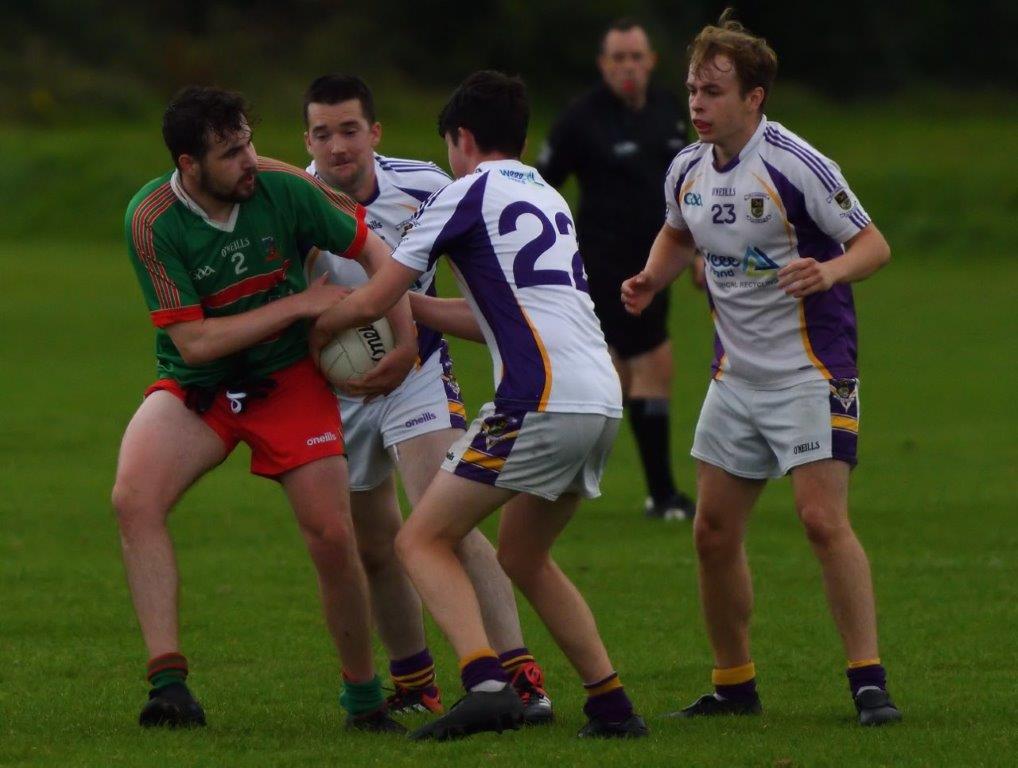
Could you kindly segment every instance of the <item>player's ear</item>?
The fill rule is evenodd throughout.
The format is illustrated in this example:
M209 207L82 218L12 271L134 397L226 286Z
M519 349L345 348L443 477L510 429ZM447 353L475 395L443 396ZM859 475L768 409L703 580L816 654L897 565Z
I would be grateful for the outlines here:
M382 127L381 123L376 121L369 129L371 145L373 148L379 145L382 135Z
M194 174L197 168L199 161L191 155L184 153L178 156L177 163L180 170L181 174L188 175Z
M752 109L756 110L760 109L766 95L764 89L758 85L748 92L746 97L749 105Z
M654 70L657 64L658 59L658 55L655 50L651 50L648 55L648 71L650 72Z

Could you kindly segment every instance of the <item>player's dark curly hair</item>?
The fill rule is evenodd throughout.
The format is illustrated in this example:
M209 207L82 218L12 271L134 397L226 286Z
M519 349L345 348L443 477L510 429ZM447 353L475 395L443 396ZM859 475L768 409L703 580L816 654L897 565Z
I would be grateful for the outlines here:
M457 128L464 128L471 131L480 150L485 152L497 151L513 157L519 157L522 153L526 138L530 114L526 86L520 77L512 77L496 71L486 70L473 73L457 88L441 111L438 118L438 132L441 137L451 134L455 143L458 139Z
M208 152L210 140L219 140L252 124L248 106L242 94L211 87L197 86L187 86L175 95L164 112L162 128L163 138L175 165L179 165L179 158L183 153L200 160Z
M740 93L744 96L757 86L764 90L764 100L761 105L762 109L771 90L776 76L778 64L777 55L764 38L751 34L734 16L734 9L729 7L722 13L717 25L708 25L700 31L689 46L690 69L697 74L705 67L712 64L717 55L724 55L731 60L740 84Z
M305 125L308 126L308 106L312 103L318 103L332 105L349 100L356 99L360 102L363 114L370 125L376 122L376 115L374 102L371 90L361 78L352 75L328 74L316 78L308 87L304 95L303 110Z

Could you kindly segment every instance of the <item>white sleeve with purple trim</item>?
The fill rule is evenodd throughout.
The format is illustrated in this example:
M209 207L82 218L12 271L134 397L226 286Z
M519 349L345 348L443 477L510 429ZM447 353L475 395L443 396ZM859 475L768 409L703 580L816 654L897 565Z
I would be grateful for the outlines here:
M698 162L703 153L703 144L696 142L682 149L672 161L667 172L664 184L665 210L665 223L675 229L688 229L682 214L681 205L683 194L682 188L687 177L689 169Z

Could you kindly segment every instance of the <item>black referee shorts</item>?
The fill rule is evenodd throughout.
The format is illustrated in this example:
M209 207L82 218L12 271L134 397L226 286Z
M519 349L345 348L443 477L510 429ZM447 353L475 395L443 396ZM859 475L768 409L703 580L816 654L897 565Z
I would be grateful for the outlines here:
M651 351L668 339L667 323L670 288L659 292L640 316L633 316L626 311L621 300L621 282L636 273L642 268L642 263L632 271L623 275L614 270L607 274L601 274L587 266L588 280L591 294L607 343L621 359L625 360Z

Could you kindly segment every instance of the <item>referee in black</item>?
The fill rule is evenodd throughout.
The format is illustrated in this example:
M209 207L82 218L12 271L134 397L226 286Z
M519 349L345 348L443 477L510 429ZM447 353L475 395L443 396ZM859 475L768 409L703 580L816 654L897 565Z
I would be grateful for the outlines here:
M662 221L662 190L669 163L687 143L686 106L672 94L648 84L657 59L644 28L629 18L612 23L602 38L598 64L604 81L572 103L554 125L538 160L539 171L547 182L559 188L571 173L576 175L580 191L577 232L594 304L622 382L625 403L640 455L649 491L644 510L649 517L664 519L690 519L694 513L694 501L675 487L671 469L669 404L672 372L672 352L667 330L668 292L663 290L638 318L625 312L619 295L622 281L641 269Z

